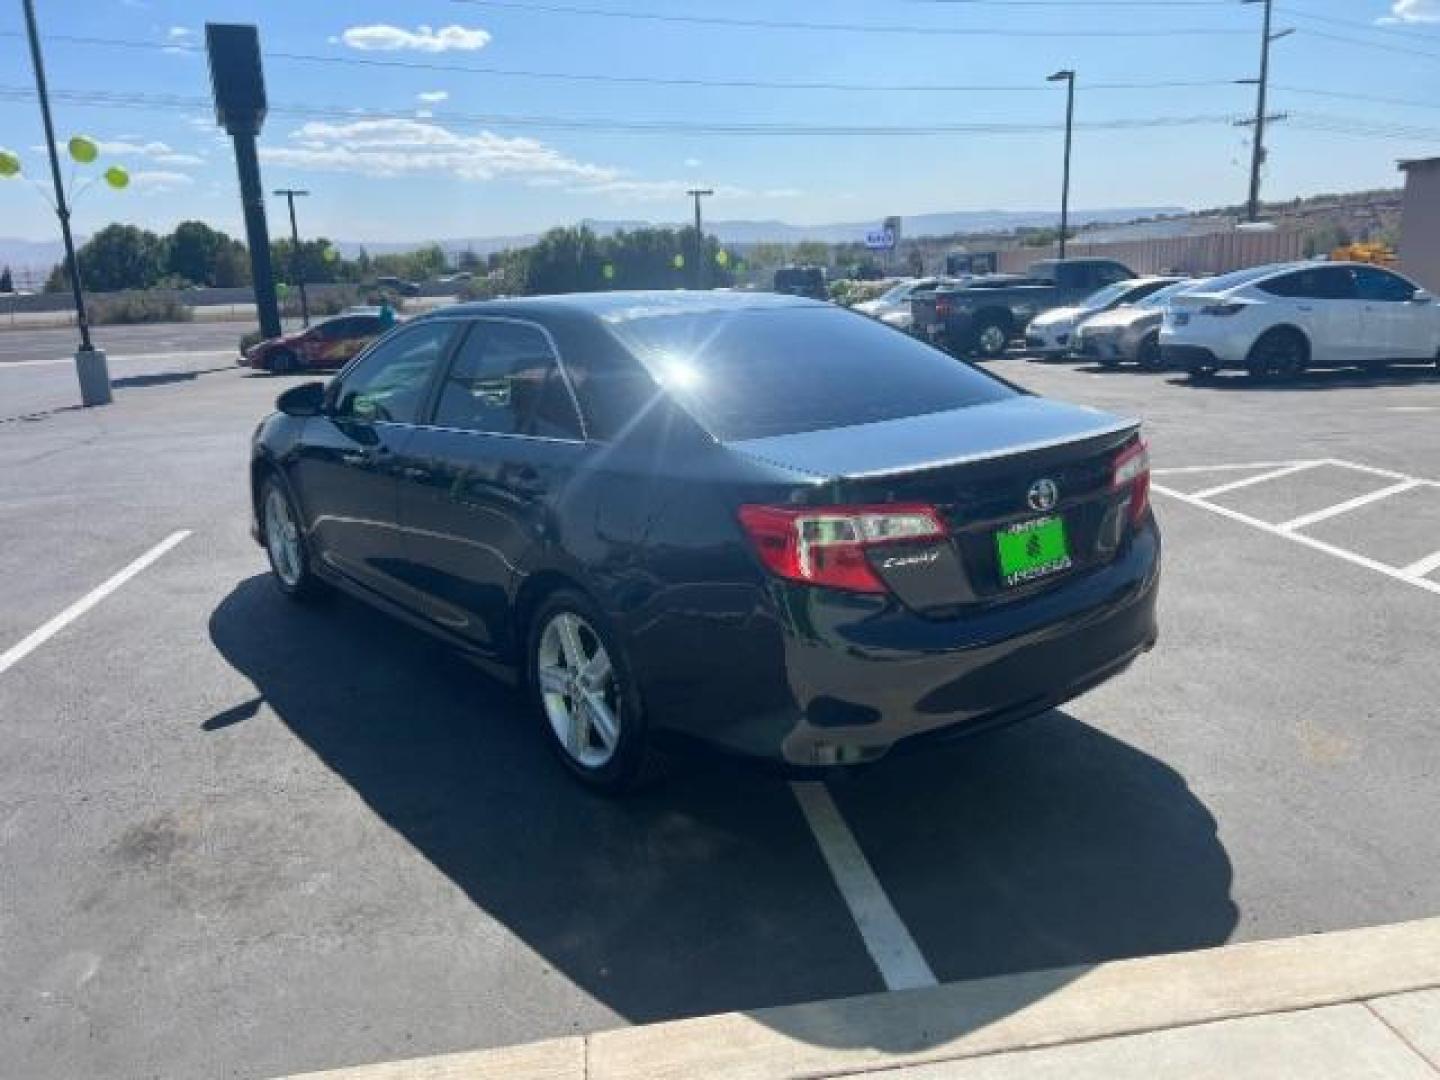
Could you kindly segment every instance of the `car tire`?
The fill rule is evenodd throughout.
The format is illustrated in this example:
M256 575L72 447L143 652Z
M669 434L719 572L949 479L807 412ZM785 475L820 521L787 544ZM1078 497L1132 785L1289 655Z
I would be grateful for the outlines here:
M591 790L607 795L625 795L652 785L664 774L664 760L651 744L646 715L625 654L602 612L586 595L572 589L559 589L545 597L530 620L526 656L527 684L532 706L548 745L571 774Z
M1096 361L1101 367L1112 370L1118 368L1121 362L1119 357L1112 353L1107 354L1097 355Z
M1218 368L1210 364L1199 363L1190 365L1187 370L1192 383L1207 383L1213 380L1218 372Z
M1302 375L1309 363L1310 349L1309 342L1299 331L1286 327L1279 327L1267 331L1254 343L1246 359L1246 369L1253 378L1262 379L1272 375L1283 378L1292 378Z
M326 591L324 582L316 576L312 568L299 514L287 489L273 473L262 484L258 511L260 530L275 585L287 598L300 602L311 601L321 596Z
M977 323L972 335L973 351L978 356L986 358L997 358L1003 355L1011 337L1011 329L1008 322L994 316L987 316Z
M1143 369L1149 371L1159 371L1164 367L1164 363L1158 333L1154 333L1143 339L1137 351L1137 363Z
M287 375L295 373L299 367L299 359L293 351L288 349L278 349L271 354L270 361L270 370L273 375Z

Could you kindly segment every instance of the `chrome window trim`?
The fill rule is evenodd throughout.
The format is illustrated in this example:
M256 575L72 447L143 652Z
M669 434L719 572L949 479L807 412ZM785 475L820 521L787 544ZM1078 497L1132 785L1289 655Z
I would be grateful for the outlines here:
M513 316L489 315L438 316L429 321L463 324L470 328L479 323L501 323L537 329L546 340L572 404L581 434L581 438L561 438L513 433L491 432L449 427L431 424L418 424L410 426L429 430L449 431L509 438L518 438L549 442L584 444L591 442L585 417L579 403L577 394L560 349L549 329L535 320ZM449 372L448 366L441 379L448 378ZM449 361L452 366L459 353Z

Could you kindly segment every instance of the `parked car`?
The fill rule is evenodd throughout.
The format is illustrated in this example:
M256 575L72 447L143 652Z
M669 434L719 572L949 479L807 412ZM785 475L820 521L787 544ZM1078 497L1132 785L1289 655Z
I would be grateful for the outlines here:
M380 276L375 279L375 286L381 289L387 289L399 295L407 297L420 296L421 288L418 283L402 279L395 276Z
M773 291L778 294L805 297L822 301L828 299L828 281L825 267L811 265L801 266L784 266L776 271L773 280Z
M759 293L619 292L456 305L401 326L332 380L291 387L254 435L251 465L253 524L282 593L300 600L332 584L421 627L490 668L515 673L557 758L585 783L615 791L643 782L667 742L697 740L739 753L808 766L871 762L905 739L965 734L1039 713L1113 676L1155 642L1160 539L1148 502L1148 455L1136 422L1036 397L873 321L832 305Z
M1037 315L1078 301L1105 286L1137 277L1125 265L1109 259L1043 260L1032 265L1024 277L1001 275L978 278L956 287L916 297L912 302L914 332L954 354L998 357Z
M305 370L335 369L342 366L384 332L390 326L377 308L353 311L312 324L309 328L258 342L245 350L237 363L259 370L265 370L275 374L287 374Z
M1094 315L1077 328L1073 341L1075 352L1083 357L1095 360L1104 367L1114 367L1124 362L1132 362L1150 371L1163 368L1159 338L1165 308L1176 294L1201 285L1201 279L1183 279L1153 293L1136 303L1122 306Z
M939 288L963 283L957 278L933 276L901 280L877 298L852 305L853 310L904 329L911 323L910 303L915 295L934 291Z
M1066 356L1076 352L1075 333L1100 314L1132 305L1179 280L1174 277L1145 277L1120 282L1104 287L1072 306L1057 308L1036 317L1025 330L1026 352L1036 356Z
M1243 369L1256 376L1292 376L1312 367L1364 366L1399 361L1440 361L1440 311L1430 294L1399 273L1370 264L1305 262L1251 268L1208 280L1203 287L1174 296L1164 315L1160 339L1163 362L1203 378L1225 369Z

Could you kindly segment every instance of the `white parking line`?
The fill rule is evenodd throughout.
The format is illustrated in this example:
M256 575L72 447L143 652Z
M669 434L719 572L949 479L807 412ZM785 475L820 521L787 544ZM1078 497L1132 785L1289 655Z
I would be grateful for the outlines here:
M1319 540L1302 533L1291 531L1232 509L1170 489L1158 484L1152 484L1152 490L1193 506L1250 526L1259 530L1325 553L1415 587L1440 595L1440 584L1423 577Z
M1411 564L1403 569L1403 573L1419 578L1425 578L1440 569L1440 551L1433 554Z
M882 887L825 785L818 782L794 782L791 786L826 862L865 944L888 990L910 989L935 986L939 983Z
M1326 464L1324 461L1306 461L1276 469L1194 493L1194 497L1207 499L1226 493L1291 475Z
M1409 479L1296 518L1278 525L1284 531L1294 531L1341 515L1401 493L1422 486L1422 481Z
M1170 467L1152 470L1152 476L1182 475L1203 473L1245 471L1255 469L1269 469L1288 468L1292 466L1322 464L1324 461L1273 461L1267 462Z
M80 617L131 579L150 566L191 535L191 530L180 530L172 534L95 589L68 607L18 643L0 655L0 674L2 674L69 624Z

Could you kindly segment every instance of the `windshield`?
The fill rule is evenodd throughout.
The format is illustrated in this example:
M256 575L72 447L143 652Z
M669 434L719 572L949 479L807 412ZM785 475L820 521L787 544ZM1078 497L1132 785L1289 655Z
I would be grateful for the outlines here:
M1275 274L1285 267L1269 266L1260 266L1245 269L1214 277L1202 283L1205 292L1222 292L1243 286ZM1199 289L1199 285L1191 287Z
M906 281L893 286L878 297L879 301L889 303L898 302L908 297L914 290L925 287L926 282Z
M1200 283L1193 281L1183 281L1165 287L1153 293L1139 302L1138 306L1146 308L1163 308L1171 298L1188 289L1196 287Z
M717 439L731 441L864 424L967 407L1013 396L1013 389L893 328L850 312L817 306L738 310L723 314L651 314L611 324L612 331L640 359L652 376Z
M1136 288L1135 282L1126 281L1116 283L1101 289L1084 299L1078 306L1084 310L1097 310L1105 308L1116 302Z

